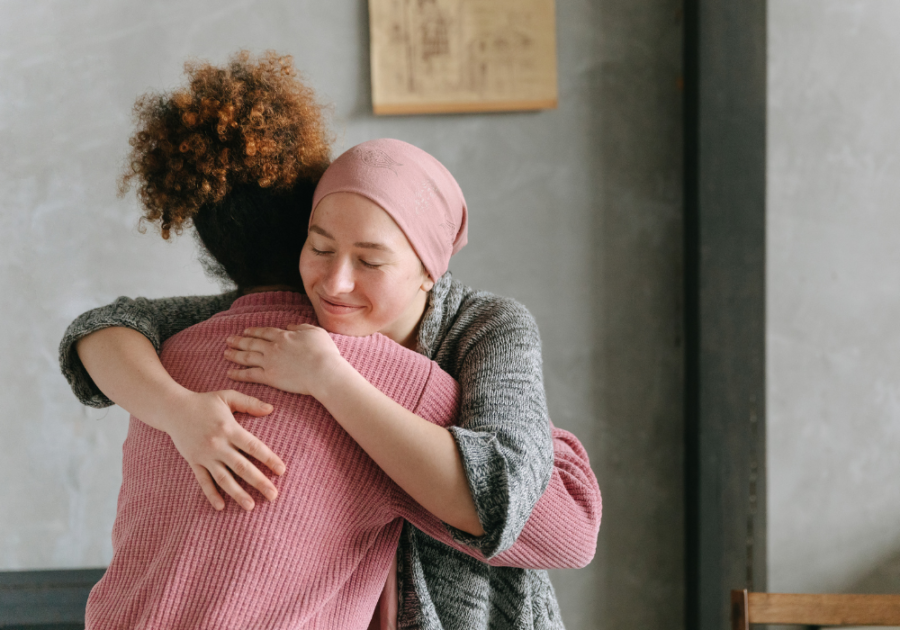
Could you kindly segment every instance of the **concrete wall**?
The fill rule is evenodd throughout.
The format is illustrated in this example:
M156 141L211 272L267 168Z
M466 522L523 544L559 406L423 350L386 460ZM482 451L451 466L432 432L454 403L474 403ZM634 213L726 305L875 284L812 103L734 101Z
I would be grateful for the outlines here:
M900 397L900 246L900 162L898 158L900 77L900 4L890 0L773 0L769 3L768 338L769 589L780 591L900 592Z
M391 136L408 140L437 155L459 179L471 207L470 243L451 267L468 284L519 298L535 313L543 332L550 411L557 425L575 431L587 446L604 493L605 516L597 556L589 569L553 573L568 628L679 627L682 594L681 219L680 1L676 0L569 0L558 3L560 109L539 113L389 118L373 118L369 99L367 9L364 0L236 2L152 2L92 0L75 4L53 1L3 4L0 10L0 267L2 335L0 346L4 400L0 420L0 570L100 566L110 559L109 535L114 512L126 418L122 410L88 411L75 402L57 368L56 345L67 323L80 312L122 294L156 296L215 292L218 288L201 274L189 237L168 244L152 234L137 234L135 200L115 198L115 179L127 147L131 106L137 94L178 84L184 58L197 56L221 62L238 47L289 52L323 99L333 103L336 152L372 137Z

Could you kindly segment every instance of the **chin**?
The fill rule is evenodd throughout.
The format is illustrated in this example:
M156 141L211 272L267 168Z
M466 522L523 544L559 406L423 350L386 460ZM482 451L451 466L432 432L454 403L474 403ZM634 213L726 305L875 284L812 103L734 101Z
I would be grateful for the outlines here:
M353 322L336 320L327 315L325 319L319 317L319 325L327 331L331 333L355 337L368 336L372 332L366 332L366 329Z

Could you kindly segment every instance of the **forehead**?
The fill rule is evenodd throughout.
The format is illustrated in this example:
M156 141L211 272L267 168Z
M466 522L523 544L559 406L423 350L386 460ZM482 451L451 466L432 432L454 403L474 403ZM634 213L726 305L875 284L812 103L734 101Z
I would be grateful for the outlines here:
M376 243L383 244L395 249L404 244L411 249L405 234L385 210L375 202L361 195L345 192L331 194L323 198L314 210L310 225L310 231L338 241Z

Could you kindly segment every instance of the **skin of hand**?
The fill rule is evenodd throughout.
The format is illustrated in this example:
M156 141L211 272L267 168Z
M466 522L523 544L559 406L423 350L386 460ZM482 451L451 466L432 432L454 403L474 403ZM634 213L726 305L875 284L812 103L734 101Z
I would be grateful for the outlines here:
M234 380L264 384L291 393L313 396L332 370L344 360L328 333L322 328L307 324L290 326L288 330L270 327L245 329L244 336L231 336L226 339L228 347L225 352L225 358L246 367L229 371L228 376Z
M270 449L237 422L233 414L238 411L259 417L271 414L272 406L233 390L199 393L192 392L176 383L162 365L153 345L139 332L124 327L112 327L96 331L78 341L75 349L86 369L102 392L114 402L153 428L163 431L171 437L176 448L189 464L209 502L219 511L226 504L216 488L216 484L248 511L254 506L253 498L236 482L235 474L270 500L277 498L277 488L244 454L252 456L278 475L284 474L285 465Z
M258 417L270 414L273 407L254 398L233 390L222 390L205 393L188 392L181 403L162 413L165 429L179 452L189 464L206 497L216 510L222 510L226 506L216 487L221 488L247 511L252 510L255 504L252 497L237 483L236 477L244 480L271 501L277 498L277 488L246 456L250 456L265 463L277 476L284 473L285 465L268 447L238 423L232 413L243 412Z
M399 405L368 382L340 354L331 338L324 329L302 323L285 330L274 328L249 328L240 336L229 337L224 357L246 368L230 370L227 376L238 381L264 384L286 391L314 396L385 473L423 507L446 523L476 536L484 534L465 475L460 454L452 434L446 429L428 422Z

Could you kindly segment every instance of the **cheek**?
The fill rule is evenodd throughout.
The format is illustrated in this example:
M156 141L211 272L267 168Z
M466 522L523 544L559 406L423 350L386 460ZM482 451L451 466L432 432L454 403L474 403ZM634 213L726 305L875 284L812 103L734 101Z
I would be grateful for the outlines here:
M379 306L379 310L385 317L396 318L403 314L415 297L416 292L412 290L409 282L384 278L381 283L371 285L369 294Z
M392 310L391 305L393 301L393 290L392 283L388 281L382 276L369 276L365 275L362 277L357 277L355 284L355 293L366 300L374 312L381 316L385 313Z
M299 261L299 271L304 285L311 283L314 279L316 275L316 262L314 258L311 254L308 254L306 249L303 249Z

